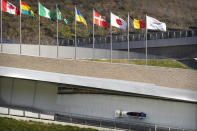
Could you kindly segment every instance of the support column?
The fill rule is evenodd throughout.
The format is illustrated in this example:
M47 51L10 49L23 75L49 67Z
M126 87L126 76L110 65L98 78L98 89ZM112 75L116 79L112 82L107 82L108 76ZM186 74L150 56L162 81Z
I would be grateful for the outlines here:
M35 101L37 90L37 85L38 81L35 81L34 88L33 96L32 109L35 105Z
M1 86L2 82L2 77L0 75L0 100L2 96L1 94L2 92L2 84Z
M155 125L155 131L157 131L157 125Z
M15 79L13 77L12 80L12 85L10 93L10 103L8 104L12 105L13 93L14 87L14 83Z

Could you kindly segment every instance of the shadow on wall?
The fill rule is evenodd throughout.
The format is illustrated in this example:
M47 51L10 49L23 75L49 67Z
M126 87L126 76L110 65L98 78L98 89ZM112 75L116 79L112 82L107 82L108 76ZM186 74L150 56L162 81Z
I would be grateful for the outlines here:
M183 60L177 60L180 62L192 68L193 69L197 70L197 60L193 59L187 59Z

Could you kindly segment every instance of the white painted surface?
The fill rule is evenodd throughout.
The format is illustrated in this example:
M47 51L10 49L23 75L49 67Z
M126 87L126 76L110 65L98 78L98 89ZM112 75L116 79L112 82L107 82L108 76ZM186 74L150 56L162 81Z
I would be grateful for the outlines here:
M3 53L14 54L20 54L20 44L3 44L2 48L3 52Z
M25 115L26 117L35 118L39 118L39 117L38 113L28 112L30 111L25 111Z
M38 56L39 54L39 46L37 45L32 45L22 44L22 54L25 55L34 56Z
M197 129L197 104L191 103L170 101L164 100L147 98L127 96L106 95L96 94L77 94L57 95L57 88L58 84L45 82L37 82L38 88L36 93L35 104L31 103L27 105L25 99L29 99L27 95L22 91L14 92L16 96L20 96L22 101L24 99L24 103L17 101L15 101L14 105L27 106L31 105L35 108L43 110L54 111L64 113L64 112L77 114L93 116L109 118L114 118L114 111L117 110L136 111L143 112L147 114L147 118L142 120L138 119L128 119L131 121L140 122L153 123L161 125L165 125L173 127L186 128L193 129ZM28 82L28 80L22 81L14 80L22 83L21 86L21 90L27 90L27 89L31 90L31 87L25 86ZM4 86L4 92L1 93L6 94L0 97L5 100L8 104L10 100L6 101L6 96L10 96L9 92L5 90ZM6 85L3 80L1 85ZM23 115L21 111L19 115ZM9 78L3 78L4 80Z
M20 116L24 116L24 111L20 110L12 109L10 109L10 115Z
M8 113L8 108L2 107L0 107L0 114L8 114L9 112Z
M43 57L56 58L57 56L57 47L55 46L50 46L42 45L40 46L41 50L40 48L41 57Z
M59 49L59 58L66 58L71 59L75 58L75 49L76 48L72 47L61 46Z
M40 114L40 119L50 120L54 120L54 115L52 115Z

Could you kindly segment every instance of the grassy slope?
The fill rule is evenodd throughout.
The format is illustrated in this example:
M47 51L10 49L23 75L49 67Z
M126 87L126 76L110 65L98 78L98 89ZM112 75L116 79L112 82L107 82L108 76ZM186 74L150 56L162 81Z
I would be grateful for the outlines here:
M109 23L110 16L109 12L110 10L114 13L120 16L126 20L128 11L133 17L138 18L145 20L145 13L160 20L167 23L167 28L186 29L192 26L197 26L197 0L75 0L78 4L77 7L86 19L88 24L87 28L82 24L78 24L77 32L79 37L87 37L91 35L92 29L92 8L94 8L107 19L108 23ZM72 23L66 26L63 22L60 22L59 27L59 33L60 37L65 38L72 38L74 35L74 0L57 0L58 1L50 0L40 0L41 3L49 9L55 12L55 8L56 4L58 4L65 17ZM37 1L33 0L23 0L32 7L35 13L36 17L32 20L31 17L24 15L22 17L22 27L23 41L26 43L38 43L38 32ZM14 40L19 41L19 17L7 14L8 13L3 13L3 37ZM41 40L48 40L55 39L56 35L56 22L45 18L41 18ZM109 34L109 31L102 28L96 26L95 34L100 35ZM112 32L122 34L127 33L125 32L114 28ZM16 3L16 1L9 1L11 2L19 7L19 3ZM136 30L133 32L137 32Z
M8 118L4 118L0 117L0 131L97 131L94 129L85 128L81 128L70 126L66 126L51 124L46 124L38 122L28 121L30 122L25 121L13 120L15 119Z
M191 69L191 68L186 65L175 60L148 60L148 65L151 66L156 66L165 67L176 68ZM130 60L130 64L143 65L145 65L145 60ZM128 62L128 60L114 60L111 62L116 63L122 63L127 64ZM109 60L105 60L97 59L95 61L109 62Z

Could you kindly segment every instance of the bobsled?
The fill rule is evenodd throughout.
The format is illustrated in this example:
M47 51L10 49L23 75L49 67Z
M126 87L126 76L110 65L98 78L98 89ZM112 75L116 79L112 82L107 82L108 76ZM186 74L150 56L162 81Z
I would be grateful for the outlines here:
M129 117L140 118L141 119L146 118L146 114L143 112L132 112L128 111L116 110L115 113L115 117Z

